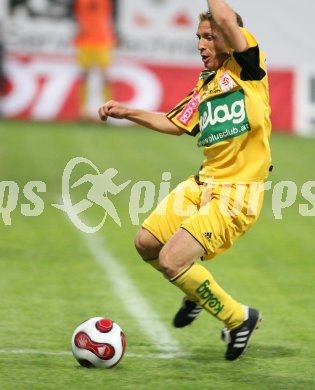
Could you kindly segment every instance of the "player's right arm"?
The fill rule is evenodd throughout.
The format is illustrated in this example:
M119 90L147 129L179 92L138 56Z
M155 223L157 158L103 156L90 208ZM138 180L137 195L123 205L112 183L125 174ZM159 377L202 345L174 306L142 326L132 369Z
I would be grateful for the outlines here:
M245 52L248 48L248 44L238 25L236 20L235 13L227 3L223 0L207 0L209 8L217 25L223 36L227 45L231 48L236 52Z
M118 119L126 119L140 125L159 132L174 135L182 135L186 131L177 126L168 119L165 113L153 112L137 109L129 108L113 100L111 100L100 107L98 112L101 120L106 121L110 117Z

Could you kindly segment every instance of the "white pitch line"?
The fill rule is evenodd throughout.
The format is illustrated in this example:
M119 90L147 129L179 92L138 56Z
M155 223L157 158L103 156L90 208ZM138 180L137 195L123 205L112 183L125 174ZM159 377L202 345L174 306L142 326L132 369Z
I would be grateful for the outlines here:
M120 299L125 308L138 324L141 334L146 335L154 346L163 356L167 355L171 357L186 355L182 351L178 342L170 333L168 329L161 321L158 315L147 302L141 294L126 272L124 267L111 254L104 245L103 237L96 233L92 234L82 234L85 242L95 260L102 268L106 277L110 283L115 295Z
M72 356L72 353L69 351L44 351L32 349L11 349L13 350L0 349L0 354L9 355L35 355L58 356ZM124 357L131 358L157 359L171 359L175 357L179 358L187 355L184 354L171 354L167 353L165 354L161 353L155 354L145 354L129 353L125 353Z

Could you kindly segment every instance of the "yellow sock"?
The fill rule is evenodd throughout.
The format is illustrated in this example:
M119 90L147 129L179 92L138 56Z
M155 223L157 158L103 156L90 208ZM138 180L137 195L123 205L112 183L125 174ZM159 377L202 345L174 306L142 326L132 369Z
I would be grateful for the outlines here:
M225 292L216 282L210 272L205 268L199 264L193 264L170 281L178 287L193 301L198 301L200 305L214 316L223 321L228 329L232 329L240 325L244 321L245 317L242 305Z

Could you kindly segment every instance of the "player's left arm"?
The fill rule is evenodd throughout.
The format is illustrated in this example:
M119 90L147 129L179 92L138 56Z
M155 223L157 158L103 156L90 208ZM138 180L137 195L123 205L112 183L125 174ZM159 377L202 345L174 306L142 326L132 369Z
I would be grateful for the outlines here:
M248 45L247 41L240 28L237 22L235 13L229 5L223 0L207 0L209 8L218 27L223 36L226 43L229 48L236 52L243 52L248 49Z

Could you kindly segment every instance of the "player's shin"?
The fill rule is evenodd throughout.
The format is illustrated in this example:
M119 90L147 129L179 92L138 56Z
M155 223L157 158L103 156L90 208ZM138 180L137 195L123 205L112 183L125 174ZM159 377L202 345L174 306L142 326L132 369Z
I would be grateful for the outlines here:
M225 323L225 325L228 329L232 329L240 325L244 320L244 312L241 304L236 301L219 286L209 271L199 264L194 264L169 281L181 289L192 301L198 301L201 306L207 311Z

